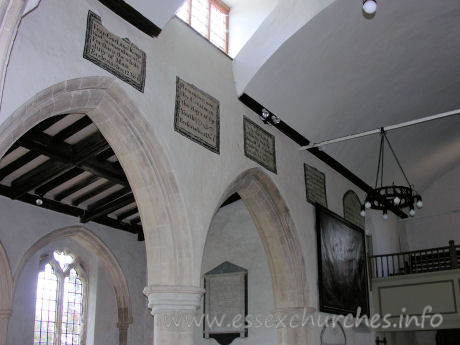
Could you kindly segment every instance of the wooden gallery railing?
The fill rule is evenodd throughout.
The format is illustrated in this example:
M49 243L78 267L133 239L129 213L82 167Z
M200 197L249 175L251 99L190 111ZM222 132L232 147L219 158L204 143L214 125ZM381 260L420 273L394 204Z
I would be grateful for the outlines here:
M447 270L460 268L460 245L455 245L454 241L451 240L448 247L433 248L421 250L388 254L384 255L376 255L368 257L369 273L372 278L381 278L394 276Z

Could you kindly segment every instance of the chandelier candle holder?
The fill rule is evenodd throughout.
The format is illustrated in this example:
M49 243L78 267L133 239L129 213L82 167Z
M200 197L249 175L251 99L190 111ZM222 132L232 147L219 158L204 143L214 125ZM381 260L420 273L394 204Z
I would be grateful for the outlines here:
M399 209L409 208L409 213L412 218L415 214L415 207L419 208L423 208L423 202L421 197L410 183L392 147L386 135L385 129L381 128L380 135L380 148L375 185L374 189L367 194L364 205L361 206L361 216L366 216L366 209L371 209L382 210L384 220L388 219L388 206L391 205ZM407 186L396 185L394 184L387 186L383 186L384 159L385 143L387 144L401 171L407 183Z

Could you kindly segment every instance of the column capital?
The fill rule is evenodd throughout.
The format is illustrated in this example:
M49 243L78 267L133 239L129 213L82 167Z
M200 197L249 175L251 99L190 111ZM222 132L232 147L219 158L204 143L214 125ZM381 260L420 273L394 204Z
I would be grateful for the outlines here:
M9 319L11 315L12 311L11 309L0 309L0 319Z
M163 285L150 285L144 288L143 292L148 298L148 306L151 310L152 315L163 313L187 313L194 314L199 308L201 304L201 298L205 291L205 290L199 287L193 286Z

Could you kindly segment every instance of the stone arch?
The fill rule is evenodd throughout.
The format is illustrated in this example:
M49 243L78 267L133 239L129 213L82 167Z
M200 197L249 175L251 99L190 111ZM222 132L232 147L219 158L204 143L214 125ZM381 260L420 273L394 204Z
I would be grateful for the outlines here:
M22 258L14 274L14 278L13 291L25 265L36 253L49 244L53 242L65 239L71 239L81 245L98 258L101 262L111 280L115 292L118 312L119 344L127 345L127 332L129 325L133 322L131 300L126 279L122 270L116 258L106 244L94 234L82 226L71 226L47 234L33 244L26 252Z
M123 168L135 197L144 229L147 258L148 283L155 286L178 285L186 287L192 285L194 276L192 238L183 203L174 175L160 144L156 139L152 129L128 95L113 77L85 77L61 82L40 92L9 116L0 126L0 157L4 155L8 148L26 132L40 122L52 116L74 112L85 113L90 117L115 152Z
M7 255L0 241L0 345L6 345L6 340L8 319L9 319L11 313L13 293L13 280L11 271Z
M264 247L270 270L273 285L274 301L276 311L292 313L293 310L306 308L306 295L305 264L296 232L295 226L288 208L276 186L267 175L260 168L252 168L240 174L228 187L223 194L214 213L214 217L222 203L232 194L238 193L249 211L255 224Z

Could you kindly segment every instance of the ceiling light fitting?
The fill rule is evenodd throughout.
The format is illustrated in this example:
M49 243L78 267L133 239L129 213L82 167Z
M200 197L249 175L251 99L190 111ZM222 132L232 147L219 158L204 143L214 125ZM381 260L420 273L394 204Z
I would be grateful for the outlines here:
M375 14L377 7L377 2L374 0L364 0L363 3L363 10L366 14L371 15Z
M381 135L378 163L375 187L372 191L367 194L364 205L361 208L361 215L366 216L366 209L373 209L382 210L384 220L388 219L388 207L391 203L395 207L401 209L409 207L409 212L410 216L415 216L415 205L418 209L423 207L423 202L421 196L418 194L410 183L387 137L384 128L381 128L380 137ZM391 186L383 186L384 153L386 142L401 171L407 183L407 186L398 186L393 183ZM379 177L380 179L380 186L379 183Z
M281 119L277 116L273 114L270 114L270 112L264 108L263 108L260 116L261 116L262 121L266 124L268 124L272 123L276 125L280 123L281 121Z

